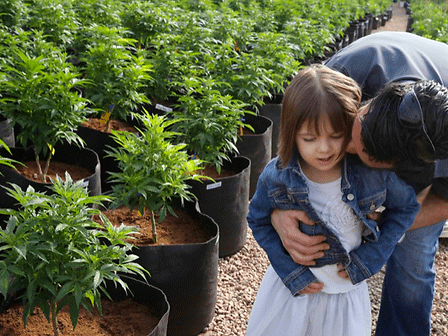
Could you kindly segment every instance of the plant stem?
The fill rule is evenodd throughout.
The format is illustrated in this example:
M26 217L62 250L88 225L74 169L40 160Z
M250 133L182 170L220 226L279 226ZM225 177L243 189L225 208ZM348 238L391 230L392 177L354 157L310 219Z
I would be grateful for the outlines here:
M45 169L43 177L43 181L46 182L46 176L48 172L49 167L52 156L51 150L50 152L47 159L45 167Z
M108 133L109 132L110 126L110 119L108 119L106 123L105 131L103 132Z
M53 299L50 303L51 316L51 320L54 334L54 336L60 336L57 323L57 315L56 311L57 307L55 302Z
M157 244L158 238L157 239L156 225L154 213L154 211L151 211L151 217L152 229L153 239L155 244Z
M35 155L35 159L36 165L38 169L39 175L42 179L42 182L45 182L45 178L41 168L39 157L38 155Z

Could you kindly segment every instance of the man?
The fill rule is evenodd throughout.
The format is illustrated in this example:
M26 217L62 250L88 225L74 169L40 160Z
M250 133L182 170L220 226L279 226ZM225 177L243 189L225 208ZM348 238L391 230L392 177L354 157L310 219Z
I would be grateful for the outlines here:
M447 161L433 161L448 158L448 145L436 140L437 135L447 133L441 126L448 124L436 118L447 118L448 105L446 101L448 93L444 87L448 85L448 64L446 60L448 45L409 33L395 32L380 32L357 40L330 58L325 64L355 79L361 87L366 105L361 108L353 127L352 140L347 149L349 153L358 154L365 164L379 168L393 169L401 178L414 187L422 207L411 229L397 246L388 262L384 281L380 313L376 329L376 336L422 335L430 335L430 322L435 280L434 260L438 245L438 240L448 216L448 182ZM297 220L313 225L303 212L275 210L271 215L272 223L279 235L285 248L296 263L309 266L314 264L314 259L322 257L327 246L324 236L306 236L298 230ZM430 91L436 89L434 97L442 95L446 105L435 104L425 99L423 90ZM384 158L392 150L400 154L385 161L374 155L382 153ZM377 95L384 86L391 82L396 82L372 101L367 100ZM431 118L429 114L437 109L445 115ZM322 288L321 284L316 284L308 293L318 292ZM416 84L420 80L432 80L442 85L432 83ZM388 112L380 118L381 111Z

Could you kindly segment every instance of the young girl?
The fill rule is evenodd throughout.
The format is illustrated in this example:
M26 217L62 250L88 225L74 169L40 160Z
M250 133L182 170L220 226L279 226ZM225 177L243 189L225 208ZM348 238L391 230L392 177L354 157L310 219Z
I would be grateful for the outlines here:
M340 73L321 65L313 65L299 71L285 92L282 108L279 155L268 164L259 178L257 188L249 207L248 222L259 245L266 251L271 263L267 270L254 303L248 325L246 336L327 336L371 336L371 308L366 280L381 269L397 244L412 224L419 208L413 189L388 170L375 170L363 165L355 155L345 155L346 147L350 140L351 129L361 98L361 92L356 82ZM305 211L316 224L312 226L300 223L301 231L309 235L326 235L330 247L314 266L307 267L295 263L282 245L281 241L270 220L272 209L292 209ZM366 215L380 208L384 209L381 224L369 219ZM314 292L317 283L324 288L318 293L304 295Z

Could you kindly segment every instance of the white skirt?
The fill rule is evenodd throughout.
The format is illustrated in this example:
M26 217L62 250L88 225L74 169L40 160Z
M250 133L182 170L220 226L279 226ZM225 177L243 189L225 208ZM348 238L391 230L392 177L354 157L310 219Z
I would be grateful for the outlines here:
M371 336L371 308L368 287L365 281L349 292L335 294L319 293L294 297L270 265L265 274L257 294L249 319L246 336L356 336Z

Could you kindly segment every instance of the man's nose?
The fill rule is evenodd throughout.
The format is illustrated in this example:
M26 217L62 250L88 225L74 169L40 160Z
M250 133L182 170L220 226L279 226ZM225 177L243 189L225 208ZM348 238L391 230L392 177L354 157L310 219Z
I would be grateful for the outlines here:
M353 139L348 143L348 144L346 148L346 152L350 154L355 154L357 153L356 150Z

